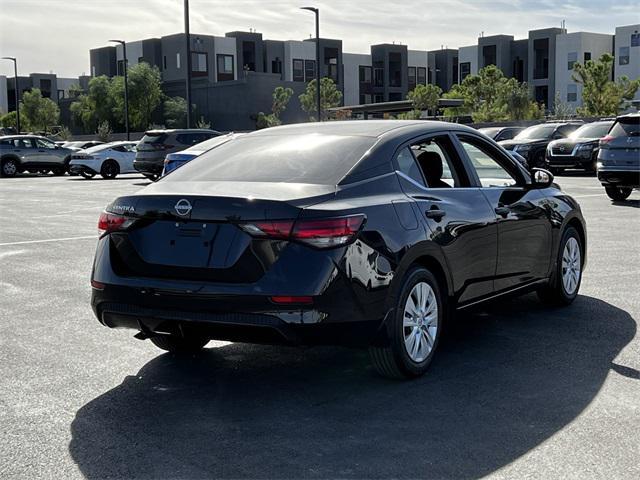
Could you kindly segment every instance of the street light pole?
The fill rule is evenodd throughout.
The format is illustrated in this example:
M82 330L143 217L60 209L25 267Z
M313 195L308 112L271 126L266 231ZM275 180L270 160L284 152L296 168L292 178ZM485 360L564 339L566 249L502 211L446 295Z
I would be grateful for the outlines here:
M320 85L320 47L319 24L319 9L314 7L301 7L301 9L310 11L315 14L316 43L316 88L318 121L322 121L321 102L321 98L320 94L321 90Z
M14 89L15 97L16 119L16 128L18 135L20 132L20 122L19 99L19 90L17 70L17 61L15 57L1 57L4 59L13 61L14 65L14 83L15 81Z
M118 43L122 45L123 49L123 60L124 82L124 98L125 106L124 104L125 116L125 128L127 140L128 142L130 139L129 114L128 111L128 72L127 74L128 67L127 65L126 44L123 40L110 40L110 42Z
M191 128L191 70L192 66L191 53L190 30L189 21L189 0L184 0L184 23L186 43L186 95L187 109L186 124L187 128Z

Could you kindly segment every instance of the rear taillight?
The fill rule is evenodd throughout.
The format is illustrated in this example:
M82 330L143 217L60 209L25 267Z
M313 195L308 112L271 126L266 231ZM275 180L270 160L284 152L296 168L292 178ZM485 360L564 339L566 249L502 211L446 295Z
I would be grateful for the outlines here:
M284 305L301 304L313 304L313 297L309 296L271 296L270 299L273 303Z
M239 225L243 230L253 236L268 238L298 241L319 248L329 248L347 244L353 240L364 223L365 216L360 214L346 217L315 219L265 221L258 221Z
M129 217L124 216L110 213L106 212L102 212L99 218L98 225L99 236L119 230L123 230L130 226L135 220Z
M610 135L606 135L606 136L600 139L599 142L600 145L607 144L616 138Z

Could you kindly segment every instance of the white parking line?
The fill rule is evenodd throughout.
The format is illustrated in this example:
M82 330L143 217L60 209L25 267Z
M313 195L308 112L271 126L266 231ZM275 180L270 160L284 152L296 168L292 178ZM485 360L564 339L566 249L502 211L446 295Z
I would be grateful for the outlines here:
M51 239L38 240L22 241L14 242L0 243L0 247L5 246L32 244L52 242L68 241L72 240L93 239L97 239L97 233L96 235L75 237L71 237Z
M599 193L601 194L592 194L576 195L572 195L573 198L577 198L592 197L601 196L606 195L603 193Z

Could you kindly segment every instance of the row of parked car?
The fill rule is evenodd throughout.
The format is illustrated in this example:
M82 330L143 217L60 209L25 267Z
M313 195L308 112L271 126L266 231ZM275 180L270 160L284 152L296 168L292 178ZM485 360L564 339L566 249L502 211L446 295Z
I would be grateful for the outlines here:
M528 127L517 127L513 126L480 128L479 130L496 141L518 159L523 159L527 168L544 168L555 174L562 173L565 169L576 168L591 172L596 172L609 197L615 200L624 200L630 195L633 189L640 187L640 114L630 114L608 119L587 123L577 121L549 122Z

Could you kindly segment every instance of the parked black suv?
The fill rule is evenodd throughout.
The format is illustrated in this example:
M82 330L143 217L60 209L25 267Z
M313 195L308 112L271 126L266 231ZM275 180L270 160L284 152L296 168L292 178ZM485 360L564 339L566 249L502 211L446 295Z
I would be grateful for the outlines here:
M590 123L582 126L573 132L567 139L555 140L549 143L546 150L546 168L553 173L560 173L566 168L581 168L587 171L595 172L599 147L599 140L604 137L610 129L614 122L613 120L607 120Z
M512 139L527 127L515 126L496 126L494 127L487 127L479 128L479 131L491 138L497 142Z
M147 131L141 141L138 143L136 157L134 161L134 168L151 180L156 180L161 175L164 165L164 160L167 154L177 152L221 134L219 132L207 129L174 129L172 130L153 130Z
M533 126L527 128L520 133L513 139L499 142L506 150L511 150L516 152L525 158L530 167L546 168L545 154L548 144L553 140L567 138L571 133L579 128L584 123L570 122L558 122L556 123L546 123Z
M605 189L607 194L611 199L619 201L624 200L629 196L634 188L640 188L640 114L635 113L618 117L608 134L600 140L597 169L598 178Z

